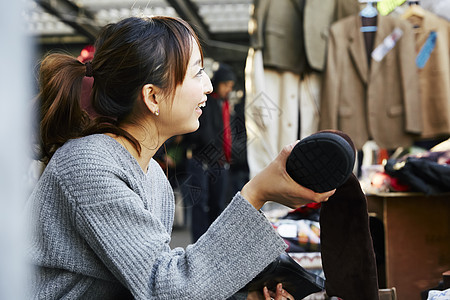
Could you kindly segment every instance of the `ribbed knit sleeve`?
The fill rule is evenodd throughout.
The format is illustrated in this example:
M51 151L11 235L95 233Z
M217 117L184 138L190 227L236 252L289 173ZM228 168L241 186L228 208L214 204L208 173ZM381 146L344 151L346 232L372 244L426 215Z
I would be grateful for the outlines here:
M179 248L172 250L168 248L169 237L160 224L148 213L136 213L130 200L124 200L123 203L109 202L106 209L103 205L80 206L77 221L81 232L96 253L119 280L130 289L136 299L224 299L230 296L243 286L269 263L275 259L284 248L284 243L269 231L273 230L263 216L253 208L247 207L246 201L237 195L232 203L207 232L196 244L188 246L186 250Z
M171 225L173 218L173 195L167 180L159 167L153 162L148 174L144 174L135 161L127 166L129 159L124 152L111 163L111 153L101 147L88 146L80 151L67 153L67 157L61 157L54 160L54 169L59 170L58 177L63 194L67 197L68 212L77 235L83 239L111 274L127 288L136 299L225 299L236 292L255 276L284 250L286 246L266 218L238 193L225 210L198 241L185 249L179 248L173 249L169 248Z

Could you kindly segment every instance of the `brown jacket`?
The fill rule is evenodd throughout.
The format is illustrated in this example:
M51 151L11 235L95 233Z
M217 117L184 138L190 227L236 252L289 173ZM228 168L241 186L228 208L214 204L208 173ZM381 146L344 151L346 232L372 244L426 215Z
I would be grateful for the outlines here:
M447 21L426 10L422 10L424 14L423 18L418 18L419 28L415 29L416 48L416 54L418 54L427 40L432 31L436 32L437 36L435 46L430 56L423 69L419 69L420 93L422 102L423 132L421 138L433 138L450 135L450 22ZM412 16L410 22L415 23Z
M374 48L381 44L386 37L398 26L404 33L394 47L378 62L371 58L371 66L369 70L363 34L360 30L362 18L358 15L353 15L333 24L330 31L327 60L321 103L320 129L330 128L337 129L347 132L359 150L367 140L372 139L382 148L393 149L400 146L411 146L415 134L419 134L422 129L421 106L419 92L417 69L415 65L414 37L411 25L407 21L398 20L388 16L378 16L378 26L375 38Z

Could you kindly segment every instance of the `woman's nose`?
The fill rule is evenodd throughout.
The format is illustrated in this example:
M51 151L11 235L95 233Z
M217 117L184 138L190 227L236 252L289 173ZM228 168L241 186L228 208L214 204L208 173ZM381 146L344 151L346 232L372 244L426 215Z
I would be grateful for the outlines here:
M211 81L209 77L205 72L203 78L204 92L205 94L209 94L213 92L213 89Z

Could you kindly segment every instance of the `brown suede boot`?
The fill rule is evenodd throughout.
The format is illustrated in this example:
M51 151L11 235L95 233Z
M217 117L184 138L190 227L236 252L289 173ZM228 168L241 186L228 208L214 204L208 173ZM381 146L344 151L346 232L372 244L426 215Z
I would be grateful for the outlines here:
M341 131L333 130L323 130L300 141L294 148L287 161L286 168L287 172L296 182L317 192L323 192L337 188L335 194L326 202L322 203L320 216L322 265L326 279L325 286L328 296L335 296L347 300L378 300L378 283L375 256L370 232L366 198L361 189L358 179L352 174L356 153L355 147L350 137Z
M327 296L336 296L346 300L378 300L378 286L376 262L370 231L366 197L362 191L358 179L352 174L346 182L338 188L333 196L326 202L322 203L320 216L322 264L326 280L325 284Z

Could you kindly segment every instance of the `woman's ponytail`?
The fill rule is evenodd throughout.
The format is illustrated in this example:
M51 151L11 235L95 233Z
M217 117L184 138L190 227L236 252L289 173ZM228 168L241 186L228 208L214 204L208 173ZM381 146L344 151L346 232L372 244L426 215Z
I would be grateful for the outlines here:
M82 133L89 123L89 118L86 112L81 109L80 104L81 90L82 80L86 73L86 69L85 65L72 56L65 54L58 54L54 53L47 56L42 62L40 68L40 93L38 98L39 104L39 120L40 160L47 163L57 149L70 139L80 137Z

